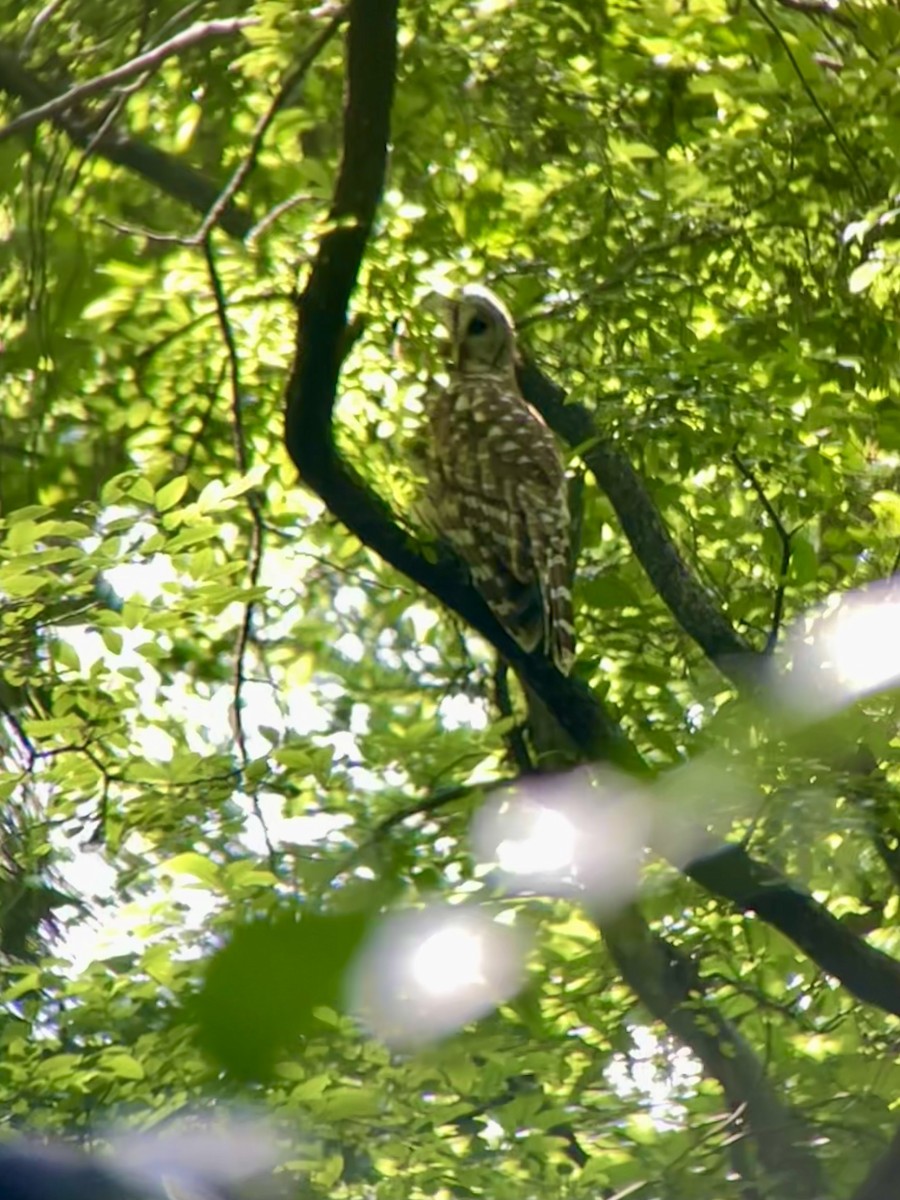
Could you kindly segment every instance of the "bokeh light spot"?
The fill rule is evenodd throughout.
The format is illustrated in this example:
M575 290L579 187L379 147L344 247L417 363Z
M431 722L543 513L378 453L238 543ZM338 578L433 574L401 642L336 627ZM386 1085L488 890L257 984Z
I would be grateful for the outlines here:
M519 989L523 979L526 945L520 931L498 921L494 910L466 905L433 905L427 909L393 913L380 922L357 958L348 980L349 1007L373 1034L395 1047L418 1046L449 1034L491 1011Z

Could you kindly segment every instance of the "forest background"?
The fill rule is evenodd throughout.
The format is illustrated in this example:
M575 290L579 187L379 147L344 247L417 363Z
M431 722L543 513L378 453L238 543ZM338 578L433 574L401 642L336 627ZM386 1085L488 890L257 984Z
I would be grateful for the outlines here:
M896 693L899 616L888 581L900 563L900 395L896 325L900 278L900 10L888 2L537 0L356 1L314 9L288 0L11 4L0 6L0 1098L3 1131L101 1144L109 1123L146 1128L252 1102L287 1148L276 1185L285 1196L376 1197L889 1197L899 1164L900 810ZM495 625L454 559L416 524L417 455L440 354L425 295L488 282L512 309L520 329L522 387L557 432L568 458L577 531L578 662L571 680L517 650ZM519 687L498 649L566 729L574 772L538 779ZM448 927L465 951L446 974L417 995L404 958ZM557 856L555 872L527 857L541 839Z

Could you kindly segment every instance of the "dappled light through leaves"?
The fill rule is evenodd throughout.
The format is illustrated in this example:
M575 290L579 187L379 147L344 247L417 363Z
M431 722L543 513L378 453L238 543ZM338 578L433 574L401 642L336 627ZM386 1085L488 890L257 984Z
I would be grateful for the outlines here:
M890 0L568 1L351 0L346 4L28 0L0 7L0 1156L24 1136L40 1171L46 1146L99 1196L130 1160L141 1197L218 1200L251 1194L281 1200L580 1200L629 1195L677 1200L883 1200L900 1176L896 1024L900 1017L900 643L896 583L900 554L900 210L897 197L899 7ZM519 359L484 360L530 408L515 438L496 415L468 434L485 479L457 460L445 474L447 504L503 482L491 541L510 561L497 563L468 519L448 542L425 509L437 453L475 412L481 379L436 447L432 419L449 364L425 296L474 286L494 292L514 321ZM259 1188L230 1166L257 1160L236 1129L216 1171L152 1143L145 1173L122 1139L172 1125L191 1148L203 1119L251 1096L286 1152ZM555 668L545 654L554 597L516 585L546 523L559 549L538 573L566 603ZM552 461L555 517L547 523L540 475Z

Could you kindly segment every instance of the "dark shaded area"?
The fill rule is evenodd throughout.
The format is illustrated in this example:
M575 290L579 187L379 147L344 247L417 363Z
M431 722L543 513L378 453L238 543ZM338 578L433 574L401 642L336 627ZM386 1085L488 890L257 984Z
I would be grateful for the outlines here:
M56 1146L35 1146L0 1146L0 1200L140 1200L141 1193L134 1191L102 1167L94 1164L86 1155Z

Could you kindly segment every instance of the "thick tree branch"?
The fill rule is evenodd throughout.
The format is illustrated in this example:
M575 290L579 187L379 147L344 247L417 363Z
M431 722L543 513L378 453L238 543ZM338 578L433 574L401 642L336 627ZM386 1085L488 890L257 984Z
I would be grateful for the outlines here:
M742 911L753 911L768 924L776 928L792 941L822 970L836 978L857 998L900 1016L900 963L868 943L847 928L822 905L806 892L792 884L773 868L752 858L741 844L728 844L685 865L683 871L707 891L728 901Z
M704 984L693 962L672 944L653 932L637 909L630 908L612 922L598 920L608 948L622 976L654 1018L659 1020L700 1059L707 1074L719 1081L732 1111L742 1110L742 1120L753 1137L759 1158L768 1173L780 1181L787 1194L799 1200L823 1195L821 1174L817 1161L805 1144L806 1131L766 1078L762 1064L736 1029L704 995Z
M578 405L564 404L564 392L527 361L520 366L519 381L527 398L570 445L587 447L581 453L601 487L609 497L639 561L678 622L728 678L754 688L764 659L743 642L680 556L644 484L625 454L609 439L597 439L594 421L589 413ZM770 867L753 859L743 846L729 844L682 867L686 874L702 887L744 911L753 912L788 937L823 970L840 980L855 997L900 1016L900 964L846 929L826 908Z
M112 129L105 131L98 137L95 122L78 119L69 114L59 112L52 123L80 147L91 146L91 152L108 161L138 174L166 194L204 215L215 205L223 190L222 184L176 158L141 140L128 137ZM25 68L14 53L0 46L0 91L35 106L42 105L62 95ZM218 226L233 238L244 239L254 226L254 216L229 200L218 218Z
M641 759L617 725L582 682L564 677L540 655L528 655L505 633L468 581L458 561L441 553L432 562L397 525L388 507L368 490L337 453L333 442L332 419L342 355L348 333L347 308L366 246L383 184L394 78L395 5L374 0L359 0L351 5L348 38L348 90L345 114L344 150L330 216L333 225L323 237L299 305L297 356L287 395L286 444L303 479L351 531L386 560L455 611L489 640L558 715L561 724L589 757L604 758L633 771L641 770Z
M600 487L609 498L635 554L655 589L669 608L678 623L727 677L742 686L754 685L758 679L760 657L740 638L713 598L683 560L642 479L626 455L611 439L598 435L595 420L587 410L577 404L565 403L565 391L547 378L533 362L527 359L518 368L518 377L524 396L540 411L550 425L570 446L578 448Z

